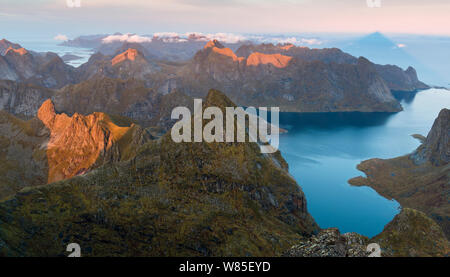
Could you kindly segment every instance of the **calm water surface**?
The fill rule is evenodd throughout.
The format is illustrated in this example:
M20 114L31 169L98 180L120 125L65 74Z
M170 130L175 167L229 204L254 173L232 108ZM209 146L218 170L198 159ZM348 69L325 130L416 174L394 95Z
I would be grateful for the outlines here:
M361 161L372 158L391 158L409 153L419 146L419 142L410 135L415 134L421 134L426 136L441 108L450 108L450 91L431 89L401 99L404 111L395 114L385 113L335 113L307 114L285 113L280 114L280 126L290 131L280 136L280 150L290 166L290 172L301 186L307 197L309 211L322 228L337 227L343 232L357 232L370 237L375 235L382 231L384 226L399 212L400 205L395 201L390 201L382 197L369 187L352 187L347 183L348 179L364 174L355 168Z

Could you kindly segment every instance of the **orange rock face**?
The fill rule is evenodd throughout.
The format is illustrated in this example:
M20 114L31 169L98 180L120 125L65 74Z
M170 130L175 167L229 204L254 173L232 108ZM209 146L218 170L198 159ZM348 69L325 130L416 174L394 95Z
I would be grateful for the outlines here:
M28 53L28 51L26 49L22 48L15 49L11 47L10 47L6 50L5 55L9 52L12 51L21 55L24 55Z
M233 59L233 61L238 61L239 59L235 54L230 48L222 48L212 47L213 51L219 54L227 56Z
M217 40L210 40L212 41L208 41L206 45L205 44L204 49L215 47L220 48L224 48L224 46Z
M286 45L280 46L280 49L286 51L287 51L293 47L295 46L292 44L288 44Z
M289 63L291 61L292 57L287 56L279 54L265 54L257 52L253 52L248 58L247 61L247 66L257 66L262 64L267 65L265 64L270 64L278 68L282 68L286 67Z
M209 41L204 47L204 49L212 48L212 51L219 54L226 56L227 56L233 59L233 61L238 61L240 62L244 60L244 58L242 57L237 57L237 55L229 48L225 48L220 42L216 40L211 40L213 41Z
M42 104L38 112L38 117L50 131L50 138L47 147L47 157L49 169L48 176L48 183L54 182L75 176L87 172L95 163L100 157L104 157L116 142L128 131L130 127L119 127L111 122L110 118L105 113L96 113L86 116L75 114L71 117L64 114L56 114L53 103L49 99Z
M129 60L134 61L138 55L138 51L135 49L129 48L128 50L116 56L111 60L112 66L113 66L126 60Z

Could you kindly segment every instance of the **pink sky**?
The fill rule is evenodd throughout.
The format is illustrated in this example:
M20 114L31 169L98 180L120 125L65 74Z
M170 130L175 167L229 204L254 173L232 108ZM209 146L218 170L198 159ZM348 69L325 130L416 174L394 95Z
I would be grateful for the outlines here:
M64 0L2 0L0 11L0 23L10 31L12 25L16 29L35 28L46 29L65 34L107 32L113 31L150 33L156 31L176 31L180 32L195 31L216 32L220 31L231 32L352 32L367 33L375 31L403 33L438 34L450 35L450 0L381 0L381 8L369 8L366 0L347 0L343 1L329 0L154 0L148 1L126 0L81 0L81 8L69 8Z

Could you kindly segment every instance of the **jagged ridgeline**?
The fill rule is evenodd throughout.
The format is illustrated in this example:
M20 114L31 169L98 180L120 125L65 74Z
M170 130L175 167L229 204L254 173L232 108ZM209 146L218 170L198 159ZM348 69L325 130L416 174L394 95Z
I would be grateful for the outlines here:
M13 196L0 202L0 256L66 256L66 245L74 242L80 244L82 256L270 256L279 255L301 239L316 232L319 228L307 211L305 196L298 185L288 173L286 163L278 152L274 154L261 154L257 143L174 143L169 132L160 139L150 141L142 146L134 157L128 160L106 164L86 174L62 181L42 186L25 188ZM206 106L235 105L219 91L211 90L204 102Z

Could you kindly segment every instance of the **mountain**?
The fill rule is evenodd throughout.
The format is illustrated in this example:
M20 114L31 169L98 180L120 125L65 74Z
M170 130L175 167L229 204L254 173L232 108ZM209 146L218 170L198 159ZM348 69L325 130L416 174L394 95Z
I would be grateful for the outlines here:
M20 45L11 43L5 40L1 41L0 51L3 53L0 57L0 79L17 81L39 85L50 88L60 88L67 84L76 82L74 71L74 68L65 64L63 60L56 54L51 52L44 53L40 53L29 51L21 47ZM1 50L7 46L9 47L4 50Z
M13 197L0 202L0 256L64 256L67 244L75 242L80 244L83 256L272 256L280 253L300 239L315 232L319 229L307 211L305 196L298 185L287 172L287 164L278 152L274 154L261 154L259 146L255 143L174 143L169 133L158 140L151 141L144 145L133 158L127 161L105 165L87 174L52 184L22 190ZM213 106L223 109L233 103L220 92L211 90L206 98L204 108Z
M376 71L375 65L363 58L358 59L356 64L347 64L327 63L319 60L309 61L286 55L287 51L269 54L254 52L247 57L238 57L231 49L227 48L215 41L207 44L205 48L198 52L193 59L178 71L177 82L177 87L188 95L199 96L205 95L211 86L222 90L234 101L240 105L247 106L279 106L282 111L299 112L373 111L383 111L394 112L402 110L400 104L395 100L386 84Z
M75 85L67 86L57 92L53 98L57 110L70 114L78 113L86 115L97 111L101 111L113 115L117 115L127 117L145 127L152 126L158 126L165 129L170 128L174 122L170 117L172 109L178 106L182 106L191 107L193 102L191 98L184 94L176 90L172 90L170 93L162 94L153 89L147 88L144 81L133 79L123 80L104 77L99 77L88 80Z
M405 71L395 66L382 66L374 64L363 58L358 59L335 48L329 49L312 49L286 44L282 45L264 44L258 45L244 44L235 52L218 41L214 40L209 42L188 62L173 62L160 60L142 43L122 43L114 54L108 55L97 53L91 56L88 62L76 68L64 64L63 60L53 53L38 53L17 49L9 50L4 57L0 57L0 78L14 80L18 82L36 84L44 87L57 89L91 80L108 78L125 80L136 79L144 82L144 86L164 95L176 90L190 96L204 97L211 87L221 89L237 103L246 106L280 106L282 111L301 112L335 112L339 111L384 112L396 112L401 110L400 104L392 95L390 91L411 91L428 87L417 79L417 74L413 68L409 68Z
M75 114L71 117L64 114L56 114L52 101L47 99L37 112L37 116L27 121L22 120L4 111L0 112L0 123L1 129L0 136L2 156L0 160L0 173L1 177L0 186L0 199L12 195L24 187L41 185L69 178L89 171L101 165L130 158L135 152L136 147L150 140L151 136L148 132L136 125L125 127L118 127L109 116L103 113L96 113L86 116Z
M450 192L449 179L450 181L450 166L449 161L450 145L449 141L450 119L450 110L444 108L440 113L423 144L413 153L405 156L385 160L379 159L373 159L365 161L358 165L358 169L362 171L366 174L366 178L360 177L354 178L349 181L351 185L362 186L370 186L383 196L389 199L396 199L403 207L415 209L423 212L441 226L447 237L450 238L450 205L448 200L448 196Z
M36 118L26 121L20 119L2 110L0 114L0 199L13 195L24 187L29 186L39 186L47 183L48 177L48 165L46 155L45 146L49 137L49 133L42 122Z
M65 114L56 114L52 100L47 100L42 105L38 112L37 116L44 124L50 132L50 137L46 149L47 158L49 166L48 179L48 183L66 179L76 175L83 174L96 167L105 163L118 161L131 157L133 153L130 153L129 145L132 141L138 144L142 144L151 139L151 135L147 132L134 124L128 127L121 127L114 124L110 117L104 113L95 113L85 116L75 113L71 118Z
M119 78L125 80L132 78L145 79L149 75L160 71L159 66L155 63L147 59L142 52L132 48L130 48L122 52L118 52L113 55L107 56L98 53L92 56L87 63L84 64L77 68L78 78L81 81L93 78L105 77L114 78Z
M389 88L393 91L401 91L412 92L416 91L430 88L429 86L423 83L418 79L416 70L412 66L408 67L405 71L397 66L391 65L376 65L377 70L380 75L386 83Z
M418 165L425 163L427 161L436 166L441 166L450 163L450 132L449 134L450 126L450 109L442 109L438 117L435 121L428 135L421 146L409 157Z
M363 56L378 64L385 65L396 65L402 68L414 67L419 73L420 79L431 84L441 83L442 81L438 74L437 74L414 57L409 54L405 49L401 47L395 42L380 32L376 32L355 40L341 46L342 50L356 57Z
M147 56L151 56L160 60L172 62L181 62L190 60L198 51L202 49L206 41L210 40L205 35L193 33L186 35L167 34L158 34L141 36L130 34L125 34L117 33L112 35L105 35L81 36L77 38L63 42L62 45L74 47L79 47L90 48L104 55L112 55L121 50L123 51L129 48L136 48ZM235 50L244 43L239 41L237 42L226 43L226 46Z
M0 109L24 119L29 119L35 116L39 108L44 101L54 96L54 91L37 85L27 84L6 80L0 80Z
M276 45L272 44L259 44L257 45L249 44L242 46L236 51L237 55L247 57L253 52L259 52L267 54L281 53L304 61L321 61L327 64L333 63L344 64L352 64L356 65L359 59L336 48L312 49L305 47L297 47L291 44L280 44ZM427 85L419 81L416 70L410 66L405 70L395 65L381 65L375 64L376 69L387 85L392 91L412 91L430 88ZM377 35L371 38L367 38L370 42L380 40ZM389 47L396 47L392 42L384 40L385 44L389 44ZM359 56L363 56L371 59L371 55L356 55ZM377 48L381 46L370 45ZM393 63L393 59L390 63Z
M19 44L13 43L5 39L1 39L3 40L0 40L0 56L4 56L8 50L9 49L18 49L22 48Z
M423 213L419 211L407 208L403 208L401 212L389 223L385 227L382 232L370 240L378 243L381 247L382 252L382 256L389 257L447 257L450 253L450 244L441 227Z
M99 77L87 80L74 85L70 85L58 90L52 90L40 86L4 80L0 80L0 109L23 119L29 119L35 116L39 108L45 100L51 99L55 105L55 110L71 115L76 113L87 115L97 112L103 112L115 117L124 117L144 127L156 127L164 131L170 128L175 123L171 118L171 110L178 106L191 107L193 102L192 98L169 86L165 94L147 87L144 81L133 79L124 80ZM125 120L128 125L129 120Z
M246 44L241 46L236 52L237 56L248 57L253 53L256 52L267 54L274 54L279 53L300 59L304 61L321 61L326 63L330 63L332 62L342 64L355 64L357 61L357 59L349 54L345 53L340 50L336 48L315 49L311 49L307 47L298 47L292 44L279 44L277 45L264 43L262 44Z

